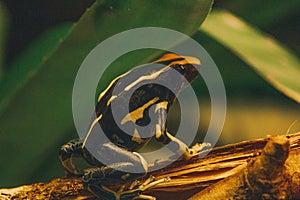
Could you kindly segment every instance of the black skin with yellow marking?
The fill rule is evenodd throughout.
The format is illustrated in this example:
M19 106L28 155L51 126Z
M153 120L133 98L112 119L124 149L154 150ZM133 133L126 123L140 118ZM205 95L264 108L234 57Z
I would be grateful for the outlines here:
M131 190L133 192L121 192L118 194L114 194L106 189L102 184L108 185L118 183L127 182L135 179L147 173L148 167L147 162L136 152L150 140L152 135L159 141L165 144L169 143L173 143L169 148L176 154L183 154L182 158L188 159L194 155L198 150L189 148L182 142L170 134L166 128L166 116L177 95L191 82L199 75L197 68L200 67L200 62L197 58L176 55L171 53L165 55L154 62L164 64L160 65L150 64L130 71L118 77L100 94L96 108L96 116L84 141L79 139L73 140L62 146L59 156L62 164L69 175L83 175L83 180L94 194L111 199L132 199L133 196L139 196L142 189ZM125 116L117 124L112 114L111 106L113 101L117 102L121 102L130 91L134 91L130 98L129 105L129 115ZM96 167L79 173L71 161L74 155L82 156L89 164ZM105 166L92 156L90 152L86 150L86 145L94 145L98 146L97 152L102 159L113 160L118 160L109 166ZM102 142L92 138L98 134L94 132L94 127L98 122L110 142ZM153 82L153 80L158 80L170 84L175 94L169 89L159 84L151 83L143 85L146 81ZM145 127L149 124L151 115L154 116L155 126L148 127L147 131L139 132L137 126ZM179 80L170 77L171 69L174 69L182 75ZM132 134L125 133L118 125L128 126ZM138 174L122 172L128 169L138 169L141 173ZM120 103L116 103L114 109L128 109L128 108ZM113 92L117 85L117 92Z

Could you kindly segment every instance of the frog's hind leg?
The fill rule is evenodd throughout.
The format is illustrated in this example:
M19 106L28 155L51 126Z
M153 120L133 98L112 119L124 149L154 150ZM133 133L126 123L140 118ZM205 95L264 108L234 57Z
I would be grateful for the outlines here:
M129 151L124 148L122 148L111 143L105 143L107 144L102 144L100 148L94 152L98 153L100 159L105 159L101 162L108 165L86 170L83 176L83 181L90 191L96 195L101 197L105 196L109 199L114 199L110 196L118 196L101 184L118 182L117 183L127 182L138 178L146 174L148 170L148 165L145 159L138 153Z
M132 166L130 163L119 163L115 165L108 167L109 166L104 166L97 168L93 168L86 170L83 177L83 181L84 185L88 188L88 190L98 197L103 198L109 200L120 200L120 195L119 195L114 191L104 186L105 182L109 182L113 180L113 179L117 179L119 183L120 182L128 177L128 173L125 173L121 171L119 171L123 167L125 168L131 165ZM117 167L119 170L116 170Z
M133 181L129 188L125 190L125 188L123 185L118 191L114 191L102 185L94 185L92 184L88 186L89 190L101 197L110 200L114 199L115 200L129 200L138 199L151 200L155 200L156 198L152 196L148 195L146 195L140 194L143 192L156 185L161 183L170 181L170 178L163 178L158 180L154 180L154 176L150 176L149 178L145 180L142 184L138 181L137 180Z

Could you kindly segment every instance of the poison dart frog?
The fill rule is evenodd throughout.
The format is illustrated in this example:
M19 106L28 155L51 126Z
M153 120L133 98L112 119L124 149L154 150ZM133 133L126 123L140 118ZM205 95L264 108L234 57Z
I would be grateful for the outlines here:
M146 182L141 185L135 184L134 180L148 173L148 161L137 151L142 147L153 137L158 141L164 144L172 144L166 146L176 155L180 155L180 159L189 159L201 151L203 146L199 145L191 148L168 132L166 125L167 114L177 95L190 83L199 76L200 60L194 57L188 56L182 56L172 53L167 53L152 63L132 70L114 79L104 91L99 95L95 111L95 116L91 124L85 139L75 139L62 146L59 155L60 160L64 168L69 175L82 175L83 182L92 193L99 197L109 199L124 200L137 198L152 199L156 198L140 194L153 184L153 177L150 177ZM78 171L72 161L72 157L76 155L82 157L93 167L82 172ZM121 189L116 192L111 190L107 186L115 184L126 183L133 181L128 190ZM128 112L119 119L114 119L112 108L113 102L117 110L127 109ZM96 124L99 124L109 141L100 141L95 130ZM111 163L107 166L94 157L95 153L102 159ZM126 95L130 95L129 105L125 106L122 103ZM87 144L97 146L96 152L90 152L92 148L86 148ZM175 69L179 76L172 76ZM127 173L136 170L140 173ZM122 128L127 127L127 133ZM127 134L129 130L132 134ZM157 183L162 182L159 179ZM141 127L141 129L135 127Z

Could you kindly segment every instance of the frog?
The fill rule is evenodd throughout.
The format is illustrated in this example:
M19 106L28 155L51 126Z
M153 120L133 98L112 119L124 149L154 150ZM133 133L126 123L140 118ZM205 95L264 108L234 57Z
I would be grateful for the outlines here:
M138 198L143 199L156 199L153 197L141 193L156 184L169 180L168 178L161 180L156 180L151 176L142 184L137 183L138 178L146 176L149 168L149 163L139 152L152 138L165 145L173 152L176 158L189 160L209 144L198 145L190 147L170 133L167 128L167 115L172 105L176 100L177 95L199 76L199 70L201 63L198 58L190 56L184 56L173 53L166 53L151 63L131 70L115 78L106 89L101 92L98 98L95 108L95 113L88 131L87 136L83 139L78 138L70 141L62 146L59 153L59 159L68 176L81 176L84 184L95 196L107 199L116 200L126 200ZM76 156L81 156L92 168L79 171L72 160ZM119 119L113 117L112 105L117 106L117 110L126 109L130 111ZM99 124L108 140L98 141L95 129ZM124 184L132 182L126 191L123 186L117 191L111 190L108 186L116 184ZM122 104L123 98L129 94L131 95L127 107ZM109 164L105 164L94 157L95 153L106 161L114 160ZM172 85L172 89L157 83L157 81L165 81L168 85ZM87 148L87 145L98 146L95 151L91 153L91 148ZM173 79L171 73L175 70L180 76ZM131 134L126 133L122 127L129 126L126 130L131 132ZM140 130L135 127L137 126L144 128ZM170 160L175 159L171 157L165 159ZM152 125L147 127L151 120ZM139 173L130 173L135 170ZM131 124L133 128L129 128Z

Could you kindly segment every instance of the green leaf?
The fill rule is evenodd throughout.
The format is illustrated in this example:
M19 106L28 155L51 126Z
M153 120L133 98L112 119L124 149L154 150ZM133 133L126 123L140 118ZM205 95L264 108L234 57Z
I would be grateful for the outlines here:
M142 1L126 0L122 1L97 1L86 11L77 24L72 27L67 37L63 39L52 53L44 58L41 64L26 65L30 70L25 71L26 76L22 75L18 80L14 77L8 76L0 86L0 124L1 138L0 149L10 161L0 166L1 175L0 184L10 185L24 183L28 178L27 174L31 174L38 165L39 159L43 157L49 149L58 148L57 143L70 131L74 129L71 106L72 88L78 68L89 52L100 42L113 35L132 28L151 26L169 28L182 32L189 35L195 33L200 25L206 17L211 7L211 0L186 1L173 0L155 1L140 0ZM123 59L123 66L138 64L142 61L151 59L153 55L140 54L139 56ZM78 136L74 132L74 137Z
M57 48L59 44L67 34L70 30L71 24L64 24L52 28L45 33L36 39L23 54L14 61L11 66L10 65L11 70L7 72L0 83L0 93L2 94L0 97L0 113L4 109L6 105L16 92L28 81L34 76L42 65L42 64Z
M249 22L263 28L271 27L275 26L281 22L285 22L287 18L294 16L299 12L300 5L300 1L296 0L282 1L273 1L271 0L262 2L259 0L253 0L251 1L225 1L221 3L222 8L228 10L233 13L239 16L248 22Z
M221 43L233 52L245 62L255 69L261 76L272 84L276 88L291 98L300 103L300 62L297 56L295 55L288 49L274 39L249 25L237 17L226 11L215 11L210 15L202 26L200 30L203 31Z

